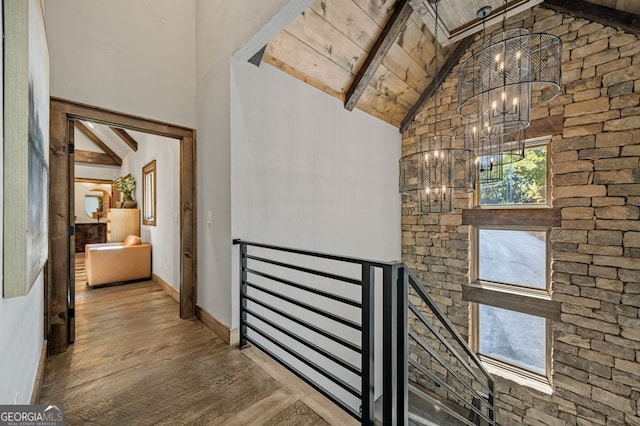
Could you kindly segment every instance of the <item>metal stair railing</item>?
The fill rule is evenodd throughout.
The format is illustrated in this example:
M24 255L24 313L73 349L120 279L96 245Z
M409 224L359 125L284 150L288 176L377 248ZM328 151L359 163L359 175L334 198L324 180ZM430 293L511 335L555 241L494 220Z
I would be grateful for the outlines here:
M239 246L240 302L240 349L253 344L298 376L364 425L374 425L376 394L374 389L376 362L381 363L382 383L382 425L407 425L409 421L409 393L431 402L441 410L449 412L462 424L493 424L493 380L452 324L431 298L424 287L405 264L398 262L382 262L283 247L234 239L234 244ZM411 372L429 380L441 391L453 396L458 405L469 409L468 416L458 413L419 385L408 381L410 367ZM382 300L382 354L381 361L374 356L376 313L376 293ZM448 371L444 377L419 361L426 353ZM409 288L425 306L416 306L409 301ZM437 339L438 347L433 347L423 333L425 329ZM422 323L421 331L411 330L410 321ZM453 368L447 361L452 357L464 368ZM421 354L409 353L409 341ZM446 330L450 338L445 338L440 329ZM428 316L437 320L440 325L434 325Z
M240 348L244 348L250 342L287 368L363 424L372 426L375 422L374 359L375 287L386 288L392 287L389 282L398 264L320 253L234 239L240 250ZM390 420L383 418L384 424L391 424ZM344 273L335 273L336 268Z
M419 307L408 301L408 311L416 326L408 325L408 335L415 348L409 361L413 373L431 383L437 398L417 385L410 383L408 388L410 393L436 407L461 424L472 426L483 424L495 425L494 410L494 380L476 355L448 318L442 311L413 272L407 267L408 282L412 292L423 304ZM443 399L454 403L455 408L443 403ZM418 353L428 360L416 360ZM416 329L423 330L419 334Z

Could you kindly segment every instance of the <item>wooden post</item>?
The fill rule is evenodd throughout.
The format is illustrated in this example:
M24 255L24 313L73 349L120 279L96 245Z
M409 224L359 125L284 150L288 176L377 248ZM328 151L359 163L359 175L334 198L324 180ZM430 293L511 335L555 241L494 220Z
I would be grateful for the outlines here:
M49 201L50 207L49 226L50 240L49 265L56 265L48 268L49 276L47 300L49 305L48 310L48 351L49 355L57 354L66 351L68 344L68 332L67 303L69 261L69 181L68 122L66 113L60 109L52 101L50 113L50 194L55 194Z

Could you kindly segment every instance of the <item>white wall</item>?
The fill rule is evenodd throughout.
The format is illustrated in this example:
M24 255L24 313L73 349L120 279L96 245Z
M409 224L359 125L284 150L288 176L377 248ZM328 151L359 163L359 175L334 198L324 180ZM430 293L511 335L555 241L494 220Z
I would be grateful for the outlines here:
M196 0L197 10L197 100L196 104L198 139L197 145L198 165L197 173L198 195L198 304L227 326L231 326L232 316L232 300L231 269L233 249L231 242L231 111L231 60L234 53L247 43L289 0L244 0L224 1ZM212 223L207 225L208 211L212 211Z
M233 66L231 96L232 232L233 238L382 261L393 261L401 258L400 197L398 193L398 159L401 153L401 136L397 129L358 110L351 112L345 110L341 102L267 64L256 67L245 62L235 62ZM359 401L304 366L299 364L300 371L305 371L353 408L358 409ZM232 290L232 326L238 327L238 272L236 248L233 259ZM358 300L360 295L349 286L320 281L316 284L328 291ZM376 281L377 291L376 359L381 355L381 283L379 276ZM352 312L336 303L323 302L324 308L359 321L359 310ZM332 353L341 354L355 365L359 365L360 359L332 342L323 342ZM360 277L360 270L342 265L332 265L341 269L331 271L346 276ZM381 392L382 366L380 362L376 366L376 391ZM346 373L342 378L358 388L360 378ZM312 304L318 303L315 296L299 292L298 297ZM310 277L296 277L294 273L286 278L311 284ZM307 264L308 259L291 260L313 268L322 268L319 264ZM275 352L296 365L296 360L272 346ZM309 352L310 357L321 365L327 361ZM335 333L348 338L350 332L333 329ZM321 318L313 318L318 325L326 321ZM308 321L309 313L300 312ZM336 327L328 321L327 327ZM262 312L267 317L273 316L266 312Z
M118 176L120 173L120 166L108 166L91 164L79 163L75 163L74 168L74 173L76 178L89 178L107 180L113 180L114 176Z
M51 95L132 114L187 126L195 128L195 2L191 0L55 0L46 2L46 22L51 58Z
M397 191L401 136L397 129L358 110L351 112L345 110L341 102L266 64L259 68L247 63L234 63L232 97L232 237L273 244L384 261L400 260L400 197ZM232 325L238 324L234 308Z
M176 289L180 288L180 182L179 170L180 166L180 144L178 140L136 132L131 132L132 137L138 142L138 151L130 153L123 160L121 175L132 173L136 180L136 187L134 191L134 197L138 204L138 208L142 210L142 168L150 162L156 159L157 198L156 203L156 226L141 225L141 233L142 241L152 244L152 272Z
M0 353L0 404L29 404L37 370L43 341L43 274L39 275L27 296L6 299L0 297ZM4 147L3 133L4 134L3 120L0 118L0 141ZM3 155L4 149L0 149L0 175L2 175L4 160ZM3 211L3 188L0 184L0 211ZM3 64L0 60L0 74L4 82ZM0 7L0 31L3 23L2 11ZM7 248L3 247L3 238L0 238L0 252ZM0 117L3 117L3 105L0 101ZM3 235L3 221L0 221L0 235ZM0 83L0 99L3 99L3 89ZM0 277L3 271L2 259L0 259ZM0 58L3 53L3 46L0 45Z

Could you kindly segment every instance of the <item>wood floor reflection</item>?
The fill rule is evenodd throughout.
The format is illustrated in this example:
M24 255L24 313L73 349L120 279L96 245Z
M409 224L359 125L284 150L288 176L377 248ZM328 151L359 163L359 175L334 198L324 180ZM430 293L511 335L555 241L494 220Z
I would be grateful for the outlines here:
M255 348L242 351L227 345L198 321L179 320L178 304L151 281L92 289L87 289L82 255L76 257L76 342L65 353L49 358L46 365L45 378L40 400L42 404L63 403L66 425L157 425L162 424L297 425L358 424L352 418Z

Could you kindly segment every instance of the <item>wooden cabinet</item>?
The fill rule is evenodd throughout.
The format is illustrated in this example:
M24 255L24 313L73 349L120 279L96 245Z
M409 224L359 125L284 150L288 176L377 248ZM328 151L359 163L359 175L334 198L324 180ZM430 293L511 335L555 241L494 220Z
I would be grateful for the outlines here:
M85 244L89 244L102 243L106 242L106 223L77 223L75 226L75 253L84 252Z
M132 209L112 208L108 210L107 217L107 242L116 242L123 241L129 235L133 235L140 236L140 209Z

